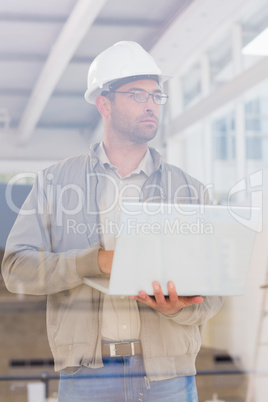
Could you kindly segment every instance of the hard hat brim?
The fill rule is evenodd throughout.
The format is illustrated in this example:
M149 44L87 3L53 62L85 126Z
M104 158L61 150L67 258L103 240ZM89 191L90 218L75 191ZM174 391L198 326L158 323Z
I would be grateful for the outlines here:
M168 80L173 78L173 76L165 74L158 74L160 75L152 74L138 74L138 75L127 77L121 78L123 77L117 77L119 78L114 80L106 83L100 88L97 84L94 90L87 90L84 95L85 100L89 103L94 104L95 104L96 98L104 91L108 91L111 89L110 86L111 84L116 83L120 81L120 84L116 87L118 88L128 82L136 81L140 79L156 79L152 77L158 77L159 83L159 85L161 85ZM112 88L115 89L115 87Z

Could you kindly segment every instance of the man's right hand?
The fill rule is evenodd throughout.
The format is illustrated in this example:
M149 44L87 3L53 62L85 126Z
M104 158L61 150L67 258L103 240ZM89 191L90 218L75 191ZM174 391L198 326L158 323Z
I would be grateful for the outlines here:
M113 250L100 250L98 256L98 263L100 270L104 273L109 274L111 273L112 265L113 258L114 252Z

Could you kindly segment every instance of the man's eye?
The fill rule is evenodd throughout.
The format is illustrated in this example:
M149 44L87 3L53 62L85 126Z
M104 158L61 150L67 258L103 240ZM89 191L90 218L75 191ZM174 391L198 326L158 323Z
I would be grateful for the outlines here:
M142 99L146 98L146 94L142 92L137 92L135 93L136 99Z

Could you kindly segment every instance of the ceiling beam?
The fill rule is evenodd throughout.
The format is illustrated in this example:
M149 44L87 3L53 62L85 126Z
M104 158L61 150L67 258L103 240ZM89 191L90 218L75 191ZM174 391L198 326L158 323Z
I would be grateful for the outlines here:
M30 97L23 114L18 129L18 135L17 139L19 144L24 144L29 140L49 99L65 69L76 51L79 45L103 7L107 0L79 0L73 10L63 28L58 38L53 46Z
M5 13L1 12L0 15L0 22L23 23L59 23L64 24L67 20L68 16L56 16L52 15L34 14L29 14L12 12L7 12Z
M3 62L21 62L40 63L44 63L47 59L47 55L38 53L17 53L19 52L13 53L7 52L4 52L0 53L0 61Z
M115 26L121 26L119 27L125 26L129 27L127 26L147 27L147 28L154 27L158 27L162 24L162 20L154 20L146 18L97 18L94 24L94 25Z
M37 24L35 23L54 24L64 24L68 19L64 16L59 16L36 14L12 13L0 13L0 22L21 23L30 23ZM163 23L159 20L154 20L147 18L109 18L99 17L94 21L94 25L117 26L135 26L158 27Z
M31 90L23 88L1 88L0 86L0 96L15 97L27 97L31 96ZM62 97L67 98L65 97L72 98L79 98L83 101L84 91L74 90L61 90L57 91L57 90L53 92L53 97Z
M90 118L90 121L86 122L83 121L79 122L63 122L65 121L59 122L39 122L37 128L39 129L54 130L63 129L67 131L68 130L86 130L90 131L94 130L100 119L100 116L97 114ZM19 123L17 120L13 119L10 123L9 125L9 129L13 132L16 130ZM4 156L0 154L1 158L0 157L1 160Z
M12 53L6 52L4 53L0 53L0 61L3 62L16 62L35 63L44 63L47 59L47 55L38 53ZM72 63L82 64L86 64L89 65L94 59L94 57L86 56L88 57L78 56L73 56L71 60Z

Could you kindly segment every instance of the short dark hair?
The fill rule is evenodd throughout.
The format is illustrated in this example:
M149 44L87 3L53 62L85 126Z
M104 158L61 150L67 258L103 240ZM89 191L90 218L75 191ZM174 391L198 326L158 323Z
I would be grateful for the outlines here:
M104 91L100 94L103 96L107 97L111 102L114 101L115 97L115 93L113 92L108 91Z

